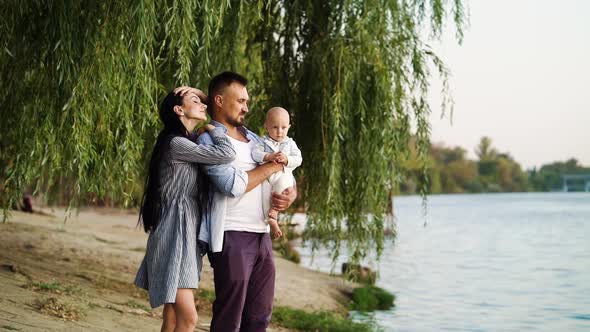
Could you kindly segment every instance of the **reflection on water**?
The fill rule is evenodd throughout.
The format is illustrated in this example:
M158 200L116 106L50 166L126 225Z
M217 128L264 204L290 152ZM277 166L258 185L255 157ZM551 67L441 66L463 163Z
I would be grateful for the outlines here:
M430 196L428 203L428 225L424 228L419 197L399 197L394 200L399 235L394 245L389 243L379 264L380 276L377 284L396 295L396 307L389 311L382 311L366 316L354 314L356 320L374 320L387 331L590 331L590 193L545 193L541 194L495 194ZM299 248L302 255L302 265L330 272L331 262L326 251L316 254L312 264L308 248ZM340 261L335 269L339 273Z

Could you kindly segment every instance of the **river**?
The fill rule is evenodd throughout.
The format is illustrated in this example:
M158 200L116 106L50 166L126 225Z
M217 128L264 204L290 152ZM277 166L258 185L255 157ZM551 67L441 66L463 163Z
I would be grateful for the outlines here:
M354 319L373 321L385 331L590 331L590 193L519 193L511 194L436 195L428 198L427 226L421 208L421 198L416 196L396 197L394 203L398 236L395 242L388 241L380 262L368 262L381 272L377 284L396 295L395 308L367 315L353 313ZM313 260L309 249L297 244L302 256L302 266L330 272L331 264L327 250L317 252Z

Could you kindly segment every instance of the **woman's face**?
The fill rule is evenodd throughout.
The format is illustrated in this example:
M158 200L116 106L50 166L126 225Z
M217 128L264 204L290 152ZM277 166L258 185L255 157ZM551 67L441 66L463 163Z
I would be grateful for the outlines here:
M207 105L203 103L199 97L194 93L189 93L183 97L183 102L182 109L186 118L192 120L198 120L198 122L207 121L207 113L206 111Z

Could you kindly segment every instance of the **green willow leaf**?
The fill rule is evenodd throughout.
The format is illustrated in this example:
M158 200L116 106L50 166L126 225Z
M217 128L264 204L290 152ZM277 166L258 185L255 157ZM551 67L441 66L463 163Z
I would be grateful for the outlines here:
M249 93L253 97L247 125L256 132L263 133L264 111L279 104L289 110L292 117L291 133L303 152L304 163L296 172L301 199L297 203L308 215L306 239L316 248L322 244L331 249L335 259L342 251L343 242L355 262L374 251L380 256L384 243L383 227L394 227L387 215L391 212L391 198L403 177L402 162L408 158L410 141L416 140L416 151L423 161L423 176L428 179L426 160L430 136L428 94L431 71L443 79L443 112L453 108L448 84L449 70L420 36L439 39L447 20L455 26L458 40L462 40L467 13L462 0L328 0L324 1L232 0L108 1L42 0L27 1L7 0L0 2L0 110L0 179L2 184L0 202L6 209L14 205L24 191L42 192L50 202L75 205L104 201L119 205L138 205L150 152L159 128L156 104L173 87L186 84L206 89L209 78L222 70L234 70L250 78Z

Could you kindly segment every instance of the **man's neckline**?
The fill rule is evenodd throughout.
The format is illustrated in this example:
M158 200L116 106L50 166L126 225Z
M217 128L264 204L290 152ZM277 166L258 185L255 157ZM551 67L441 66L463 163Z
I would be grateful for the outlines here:
M239 142L245 144L249 144L253 141L251 140L246 137L246 139L249 141L245 142L240 140L232 137L226 134L227 137L234 141Z

